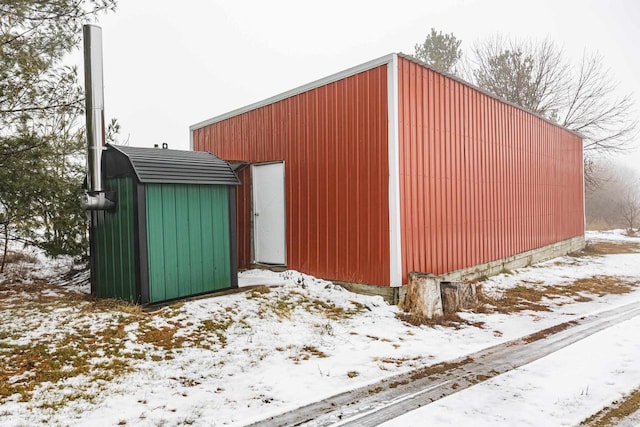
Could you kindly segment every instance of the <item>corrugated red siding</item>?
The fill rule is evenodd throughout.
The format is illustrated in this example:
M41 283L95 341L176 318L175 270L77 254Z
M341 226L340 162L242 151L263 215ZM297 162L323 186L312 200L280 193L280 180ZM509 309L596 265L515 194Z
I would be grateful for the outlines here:
M399 146L403 279L405 284L408 271L418 271L439 274L491 261L584 234L584 215L582 165L582 141L578 136L519 109L490 97L477 90L425 68L404 58L398 58Z
M193 131L194 149L209 151L227 160L245 160L253 163L285 160L287 229L287 266L321 277L343 281L389 285L388 147L387 94L387 67L383 65ZM250 167L239 174L243 184L237 191L239 266L247 266L251 261L251 216Z

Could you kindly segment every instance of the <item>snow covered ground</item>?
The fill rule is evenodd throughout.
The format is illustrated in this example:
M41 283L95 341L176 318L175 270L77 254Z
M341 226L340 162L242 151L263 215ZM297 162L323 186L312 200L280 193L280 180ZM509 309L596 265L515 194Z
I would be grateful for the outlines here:
M454 327L414 326L397 319L398 309L379 298L354 294L330 283L292 271L280 273L252 270L240 274L240 285L267 285L247 292L178 303L151 314L123 304L92 301L77 291L87 292L86 276L77 276L70 285L57 274L64 268L38 256L38 261L21 267L42 270L29 281L0 285L0 366L7 366L0 376L0 424L4 426L41 425L243 425L408 370L462 356L581 316L640 300L640 252L561 258L489 279L482 284L486 294L497 296L514 287L570 286L578 279L597 277L618 278L629 286L630 293L583 292L544 298L539 302L551 311L528 310L500 313L463 313L466 323ZM636 334L625 337L623 331L640 326L636 318L532 364L426 406L427 415L409 413L403 425L424 425L427 418L450 426L451 405L469 409L459 413L456 424L469 425L469 420L496 423L501 412L503 425L558 425L578 422L640 384L640 345ZM625 237L621 232L590 233L587 239L603 242L640 244L640 238ZM536 403L519 410L512 409L531 400ZM473 393L462 401L454 401L465 393Z
M640 387L640 339L635 331L640 330L640 317L636 317L591 336L534 362L444 398L383 424L385 426L416 426L420 425L439 426L461 425L490 426L575 426L607 405Z

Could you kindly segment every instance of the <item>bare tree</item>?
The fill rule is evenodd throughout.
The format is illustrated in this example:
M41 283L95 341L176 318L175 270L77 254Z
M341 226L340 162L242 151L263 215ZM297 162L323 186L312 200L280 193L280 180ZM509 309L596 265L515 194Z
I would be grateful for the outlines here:
M472 68L472 73L476 83L482 88L528 110L549 118L554 118L562 102L563 89L568 85L567 72L568 68L563 58L563 52L549 38L537 43L530 40L519 40L507 39L501 36L496 37L475 44L472 50L473 57Z
M631 94L627 94L621 97L615 97L618 85L612 78L610 70L604 68L602 55L596 54L589 54L584 53L580 64L572 69L568 83L560 103L559 118L558 122L562 125L583 135L585 140L584 147L587 154L598 153L612 153L626 150L629 144L636 133L637 121L633 116L634 102Z
M572 66L561 49L553 41L546 39L541 41L509 39L498 36L475 45L472 52L472 75L478 86L522 107L581 134L584 138L585 160L585 178L588 186L594 185L593 156L625 151L636 134L637 120L634 116L634 103L631 94L616 96L618 86L610 71L604 67L602 55L594 54L584 54L579 64Z
M631 171L619 165L603 159L590 162L590 166L591 170L590 174L597 185L593 185L587 188L585 194L585 210L587 227L591 229L605 229L618 228L622 226L619 213L620 200L624 191L624 176L628 175Z
M620 213L625 223L625 225L632 233L640 218L640 195L638 189L638 184L636 183L628 186L621 201L620 209Z
M585 202L587 226L591 228L637 228L640 221L640 175L633 169L623 164L609 161L605 159L599 159L592 163L592 173L597 185L586 189Z

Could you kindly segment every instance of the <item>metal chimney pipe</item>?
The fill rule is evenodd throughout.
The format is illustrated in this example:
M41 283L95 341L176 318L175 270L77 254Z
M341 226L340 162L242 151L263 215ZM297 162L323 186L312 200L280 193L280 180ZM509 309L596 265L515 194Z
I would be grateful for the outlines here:
M114 206L114 203L106 198L105 190L103 186L101 164L102 150L105 143L104 108L104 92L102 54L102 29L94 25L83 25L84 54L85 98L86 122L87 154L87 193L83 202L83 207L88 210L103 210Z

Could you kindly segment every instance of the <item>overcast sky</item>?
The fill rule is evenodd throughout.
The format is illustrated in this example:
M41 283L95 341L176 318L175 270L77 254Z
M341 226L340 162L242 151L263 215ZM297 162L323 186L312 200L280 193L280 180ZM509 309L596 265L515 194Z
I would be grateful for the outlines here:
M300 0L234 1L189 0L180 2L132 1L121 0L116 12L100 18L99 25L103 28L106 117L117 117L121 125L123 138L129 137L130 146L147 146L166 141L172 149L189 149L188 126L392 52L413 53L415 44L424 40L431 27L456 34L464 49L471 48L473 42L499 33L519 37L543 38L548 36L562 46L568 56L578 60L584 51L601 53L613 79L619 82L621 92L633 92L640 112L640 0L538 0L534 1L480 0L353 1L345 0L304 1ZM640 170L640 151L626 157ZM78 66L82 68L81 57L77 55Z

